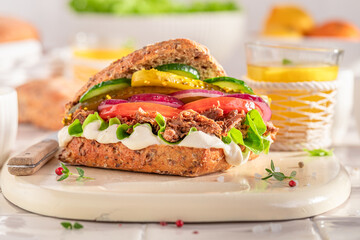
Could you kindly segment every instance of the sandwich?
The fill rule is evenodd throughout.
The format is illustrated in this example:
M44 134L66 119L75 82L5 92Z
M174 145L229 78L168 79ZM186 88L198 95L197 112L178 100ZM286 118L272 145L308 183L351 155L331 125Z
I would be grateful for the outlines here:
M116 61L92 77L78 92L72 101L66 105L67 112L63 122L65 126L58 133L59 144L62 149L59 159L67 164L141 172L193 177L227 170L233 166L237 166L255 158L262 152L268 152L278 130L270 121L271 113L266 97L256 96L251 88L243 81L226 76L224 69L210 54L207 48L193 41L186 39L173 39L144 47Z

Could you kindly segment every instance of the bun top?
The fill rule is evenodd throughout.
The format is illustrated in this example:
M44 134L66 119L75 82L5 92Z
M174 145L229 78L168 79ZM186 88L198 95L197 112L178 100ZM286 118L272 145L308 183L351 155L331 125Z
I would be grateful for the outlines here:
M82 95L89 89L95 85L105 81L120 78L127 78L131 79L133 73L142 69L150 69L164 64L175 63L186 64L195 68L200 72L201 80L214 77L225 76L225 72L221 65L211 56L208 49L200 44L188 39L173 39L171 40L165 41L146 46L114 62L109 66L93 76L78 92L72 102L67 104L67 109L69 109L77 103Z
M2 16L0 16L0 43L11 42L25 40L32 39L39 40L39 36L37 30L30 24L24 21L14 18Z

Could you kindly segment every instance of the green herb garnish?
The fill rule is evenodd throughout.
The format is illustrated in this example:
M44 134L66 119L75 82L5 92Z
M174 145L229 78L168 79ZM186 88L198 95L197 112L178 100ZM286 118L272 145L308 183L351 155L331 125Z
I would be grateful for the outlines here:
M280 172L275 172L275 167L272 159L271 161L271 169L266 168L265 170L268 172L268 176L261 178L262 180L266 180L270 178L270 177L274 177L275 179L279 181L283 181L285 179L291 179L295 177L296 175L296 171L292 171L290 175L291 176L285 176L284 173Z
M332 156L333 154L333 149L329 150L323 149L312 149L314 150L302 149L306 152L308 152L310 156Z
M62 162L61 164L62 168L63 168L61 177L56 181L62 181L66 179L70 176L72 175L77 176L76 181L81 181L89 179L90 180L94 180L94 178L84 176L84 172L85 173L83 169L79 167L76 167L78 174L75 174L71 172L70 171Z
M79 224L81 223L75 222L73 226L74 229L79 229L83 228L83 225Z
M72 229L72 224L69 222L61 222L61 225L66 229Z
M282 60L282 65L290 65L294 63L290 60L285 58Z
M79 224L81 223L75 222L73 225L69 222L61 222L61 225L66 229L79 229L83 228L83 225Z

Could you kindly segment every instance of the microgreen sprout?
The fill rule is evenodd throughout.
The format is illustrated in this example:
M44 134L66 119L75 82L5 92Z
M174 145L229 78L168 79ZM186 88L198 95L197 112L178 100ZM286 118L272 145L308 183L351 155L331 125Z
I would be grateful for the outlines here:
M332 156L333 154L333 149L328 150L326 149L312 149L314 150L302 149L306 152L308 152L310 156Z

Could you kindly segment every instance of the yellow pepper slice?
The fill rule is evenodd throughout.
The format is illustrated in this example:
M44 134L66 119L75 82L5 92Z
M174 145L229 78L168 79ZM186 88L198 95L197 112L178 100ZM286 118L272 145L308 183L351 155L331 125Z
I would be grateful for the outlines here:
M131 82L132 87L150 86L154 86L174 88L183 90L192 89L201 89L216 90L220 90L220 88L211 84L198 80L182 76L177 75L169 72L165 72L159 71L155 69L145 70L144 69L138 71L133 74Z

